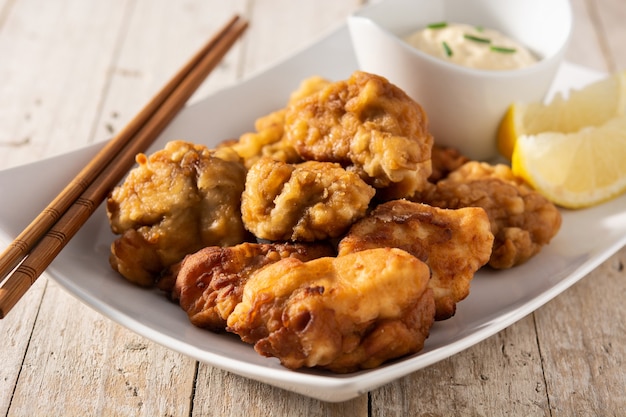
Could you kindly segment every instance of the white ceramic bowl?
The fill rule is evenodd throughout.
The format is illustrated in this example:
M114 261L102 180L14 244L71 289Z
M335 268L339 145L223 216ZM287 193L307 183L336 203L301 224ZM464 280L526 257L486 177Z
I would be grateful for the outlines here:
M436 143L455 147L473 159L487 160L497 156L496 137L498 125L510 104L516 101L527 102L543 100L563 59L572 28L572 14L568 0L388 0L349 17L348 25L358 63L362 70L381 75L404 90L425 109L430 121L430 128ZM502 71L473 69L450 63L422 52L406 43L403 38L431 23L442 21L471 24L497 30L523 44L541 58L539 62L523 69Z

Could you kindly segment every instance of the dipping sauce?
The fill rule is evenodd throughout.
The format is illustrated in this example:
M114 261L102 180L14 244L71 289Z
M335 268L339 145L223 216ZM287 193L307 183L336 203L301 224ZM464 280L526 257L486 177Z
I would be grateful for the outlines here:
M427 27L412 34L405 38L408 43L420 50L434 56L456 64L472 68L490 70L509 70L523 68L534 64L539 60L526 47L495 30L464 24L440 22L431 24Z

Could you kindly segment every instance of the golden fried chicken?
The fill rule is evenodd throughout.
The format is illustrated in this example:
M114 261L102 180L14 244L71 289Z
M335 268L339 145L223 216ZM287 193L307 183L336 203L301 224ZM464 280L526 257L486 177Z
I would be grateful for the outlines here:
M245 181L245 170L238 155L231 149L223 148L213 151L203 146L181 141L173 141L149 157L139 153L136 158L138 166L133 169L121 185L115 188L107 201L107 213L112 231L121 236L112 243L110 261L113 268L130 281L143 286L152 286L164 270L182 260L184 256L206 246L223 246L241 243L249 237L241 219L240 203Z
M287 110L281 109L259 118L255 122L255 131L245 133L238 138L240 139L229 145L244 159L244 165L249 169L261 156L267 156L280 161L293 163L301 160L295 149L282 140L284 131L284 117Z
M288 164L268 158L262 158L250 168L247 174L245 188L242 197L241 211L245 227L259 238L271 240L314 241L337 237L344 233L354 221L364 216L375 191L356 174L347 171L337 164L326 162L308 161L298 164Z
M427 116L422 107L399 88L382 77L356 70L348 80L331 83L321 90L289 105L285 118L285 133L287 141L304 160L311 160L335 162L358 173L367 183L380 190L380 197L386 199L406 197L423 188L431 172L431 150L433 139L429 132Z
M296 90L292 92L289 98L288 105L290 105L304 98L312 95L316 93L331 84L331 81L320 76L311 76L311 77L304 79Z
M557 208L543 196L529 187L520 179L516 177L508 166L502 164L492 165L482 162L470 161L454 171L445 179L440 181L418 197L420 201L442 208L481 207L487 212L495 239L489 265L496 269L510 268L526 261L535 255L556 235L561 225L561 215Z
M300 157L293 147L284 140L284 128L286 108L275 111L265 116L258 118L255 122L255 131L245 133L234 143L229 145L244 159L244 164L248 169L260 158L264 156L277 160L290 163L294 163L302 161ZM314 76L303 80L298 89L292 93L286 106L320 90L331 82L319 76Z
M237 334L246 342L254 344L255 350L264 356L277 357L287 368L318 367L341 373L376 367L385 361L421 351L434 320L434 303L431 290L427 288L430 272L425 264L406 252L398 249L383 248L369 250L338 257L327 257L305 262L290 257L267 266L250 277L244 288L243 298L228 318L228 330Z
M403 200L395 200L380 205L367 216L354 224L348 233L339 243L339 256L373 248L388 247L400 248L410 253L428 265L432 273L429 288L433 289L436 306L436 320L442 320L452 317L455 313L457 303L467 297L475 272L489 260L494 238L490 230L489 220L483 208L466 208L455 210L448 210Z
M251 275L265 266L285 258L292 258L304 261L334 255L334 250L328 245L319 244L257 243L244 243L231 247L207 247L185 257L178 272L172 294L172 299L178 301L180 305L187 313L191 322L196 326L216 331L224 331L228 317L241 301L244 286Z
M448 147L444 147L434 144L432 150L431 156L432 164L432 172L429 178L429 181L435 183L446 177L452 172L460 167L464 164L470 161L470 159L462 154L454 148Z

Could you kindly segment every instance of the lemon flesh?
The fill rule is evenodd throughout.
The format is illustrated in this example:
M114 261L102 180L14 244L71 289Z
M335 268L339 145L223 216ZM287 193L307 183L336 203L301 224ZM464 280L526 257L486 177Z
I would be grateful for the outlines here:
M499 152L510 160L516 142L521 135L535 135L546 132L573 133L591 126L599 127L613 118L622 116L626 114L626 71L622 71L588 85L581 89L570 91L568 98L558 93L549 104L537 103L512 103L500 124L497 135Z
M584 128L575 133L547 132L531 135L523 135L517 138L512 155L512 169L515 174L521 177L552 202L566 208L580 208L592 206L616 197L626 191L626 116L616 117L597 127L593 126Z

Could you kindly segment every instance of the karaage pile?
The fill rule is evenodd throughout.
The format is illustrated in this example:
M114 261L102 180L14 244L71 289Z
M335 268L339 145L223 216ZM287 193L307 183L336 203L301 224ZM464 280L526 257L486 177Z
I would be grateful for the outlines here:
M183 308L193 325L217 332L234 332L263 356L274 357L290 369L319 368L341 373L376 367L387 361L421 351L435 321L449 319L457 313L457 304L468 296L475 273L486 264L497 269L514 267L533 256L556 235L562 220L556 207L513 175L509 167L471 161L454 149L436 146L428 129L428 118L422 107L384 77L356 70L347 80L332 82L317 76L304 80L283 107L257 119L253 130L212 149L177 140L149 157L139 153L136 166L106 202L112 232L122 235L111 244L111 266L134 284L157 287Z
M454 210L442 209L404 200L397 200L378 205L366 218L355 223L347 234L339 243L339 256L372 248L391 247L403 249L427 264L432 274L428 287L433 290L436 306L436 320L442 320L452 317L455 313L457 303L467 297L475 272L489 260L494 240L487 215L482 208L471 207Z
M245 182L245 170L237 154L227 148L211 150L203 146L181 141L173 141L149 157L140 153L136 158L138 166L131 171L123 183L114 189L106 204L107 212L112 231L121 236L112 243L110 261L113 268L130 281L143 286L153 286L164 270L182 260L184 256L207 246L227 246L240 243L250 237L241 220L240 202Z
M288 368L316 367L342 373L375 367L388 360L417 352L422 349L433 322L434 312L434 301L428 285L430 271L425 264L406 252L398 249L385 248L368 250L337 257L327 257L305 262L292 258L283 259L264 268L250 277L244 288L242 301L227 319L228 330L237 334L246 342L254 344L255 350L263 355L276 357Z

